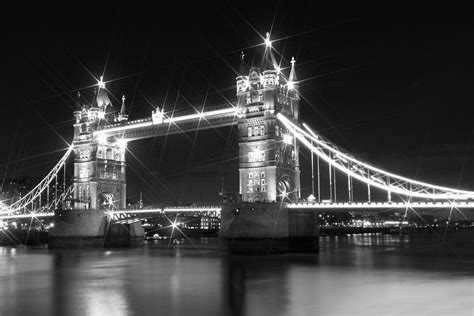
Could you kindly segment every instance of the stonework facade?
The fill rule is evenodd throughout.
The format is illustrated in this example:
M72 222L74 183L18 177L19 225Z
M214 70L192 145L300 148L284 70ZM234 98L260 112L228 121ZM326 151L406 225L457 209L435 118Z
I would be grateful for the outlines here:
M126 144L115 137L102 138L99 132L102 127L115 121L127 119L126 115L123 115L124 105L120 113L115 112L104 88L99 88L96 98L96 102L90 106L80 104L74 114L75 119L74 128L74 209L108 210L126 208L126 165L125 158Z
M240 191L243 201L294 201L300 199L299 145L277 118L276 114L280 112L297 123L299 116L299 97L296 89L288 84L291 78L286 79L281 72L272 65L272 56L271 49L267 48L263 57L271 62L262 61L262 67L251 67L248 74L242 73L236 79L238 104L240 116L238 125L239 133L239 159Z

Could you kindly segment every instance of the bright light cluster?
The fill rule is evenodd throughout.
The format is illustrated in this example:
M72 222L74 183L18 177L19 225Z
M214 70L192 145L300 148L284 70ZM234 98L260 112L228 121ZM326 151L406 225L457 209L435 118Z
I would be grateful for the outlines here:
M116 145L117 143L117 146L121 149L125 149L127 146L127 141L124 139L118 139Z
M292 136L288 134L284 134L283 137L283 141L285 144L292 145L293 143L293 138Z
M266 47L269 48L270 48L272 44L270 43L272 43L270 39L270 35L268 31L266 34L265 43Z
M103 80L103 76L101 76L99 82L98 80L98 84L97 84L100 89L105 89L105 84Z

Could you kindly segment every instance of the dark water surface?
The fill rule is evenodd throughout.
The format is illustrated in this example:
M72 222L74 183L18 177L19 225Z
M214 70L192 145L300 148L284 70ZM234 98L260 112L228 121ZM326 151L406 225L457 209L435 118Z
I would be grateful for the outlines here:
M382 235L357 235L338 237L320 237L320 255L228 256L217 250L217 239L193 240L195 247L188 243L175 248L166 249L166 245L152 242L138 249L82 250L50 250L46 248L0 247L0 315L246 315L474 315L474 230L448 234L444 242L435 234L404 235L400 236Z

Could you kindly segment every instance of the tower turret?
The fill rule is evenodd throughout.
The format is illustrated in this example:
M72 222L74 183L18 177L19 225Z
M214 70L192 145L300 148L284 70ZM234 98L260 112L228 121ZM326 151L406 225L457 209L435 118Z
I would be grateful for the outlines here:
M75 109L73 113L75 121L75 123L79 123L81 119L82 108L81 103L81 95L79 91L77 93L77 98L75 106Z
M125 101L126 99L124 94L122 97L122 104L120 112L118 116L118 120L119 122L126 121L128 120L128 116L125 112Z
M245 55L243 51L242 51L240 56L241 60L239 70L239 76L236 77L236 86L237 90L238 102L240 103L241 96L242 96L248 91L249 87L249 83L248 68L246 64L244 59Z

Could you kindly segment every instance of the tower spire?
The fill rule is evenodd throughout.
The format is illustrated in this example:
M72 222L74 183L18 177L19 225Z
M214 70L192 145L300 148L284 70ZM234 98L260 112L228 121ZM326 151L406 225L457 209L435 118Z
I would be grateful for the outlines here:
M119 122L126 121L128 120L128 116L125 112L125 102L126 98L125 95L122 95L122 102L121 109L118 116L118 120Z
M287 85L288 85L288 89L291 90L295 89L295 87L297 79L295 69L295 59L293 56L290 62L291 62L291 69Z
M240 57L241 61L240 62L239 75L242 76L248 76L249 70L246 63L245 62L245 55L244 51L241 51Z
M77 95L76 107L76 111L80 111L82 110L81 101L81 95L80 91L78 91L76 97Z
M273 70L277 69L278 63L277 63L272 50L272 41L270 40L270 36L269 32L266 33L265 44L265 50L263 56L261 65L261 69L262 71L269 70Z
M120 114L123 114L121 115L125 114L125 99L126 101L125 95L122 95L122 104Z

